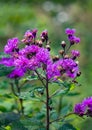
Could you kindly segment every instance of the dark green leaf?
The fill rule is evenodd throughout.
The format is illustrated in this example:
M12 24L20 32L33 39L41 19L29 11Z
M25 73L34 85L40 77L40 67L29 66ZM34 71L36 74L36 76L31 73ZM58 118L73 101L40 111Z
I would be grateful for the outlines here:
M68 87L67 89L62 90L64 89L60 89L53 94L53 97L60 96L62 96L68 93L69 91Z
M69 96L77 96L81 94L78 92L70 92L66 95Z
M0 114L0 126L5 125L5 126L8 125L8 124L13 122L19 119L20 117L20 115L13 113L2 113L4 114Z
M8 111L7 110L4 106L0 105L0 111L4 112Z
M63 124L58 130L77 130L72 124L66 123L67 124Z
M5 76L11 73L14 69L14 67L7 67L3 65L0 64L0 76Z
M12 123L11 126L11 130L28 130L20 121L16 121Z
M4 53L5 52L0 52L0 58L6 57L5 58L11 57L9 55Z

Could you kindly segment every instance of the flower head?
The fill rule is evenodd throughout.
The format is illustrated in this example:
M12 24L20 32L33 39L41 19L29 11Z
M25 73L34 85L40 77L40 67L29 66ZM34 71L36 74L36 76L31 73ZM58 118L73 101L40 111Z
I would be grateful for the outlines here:
M65 31L66 34L69 35L74 35L76 31L77 30L73 29L67 28Z
M75 36L70 35L69 37L68 35L68 39L70 42L72 46L75 42L77 45L80 41L80 38Z
M83 116L85 112L85 106L83 104L79 103L77 104L76 104L74 108L74 112L80 116Z
M25 73L26 72L22 69L17 68L11 72L8 76L10 78L14 78L23 77Z
M74 110L75 113L81 116L82 113L82 117L84 115L92 117L92 97L89 97L85 99L81 102L83 103L79 103L75 105Z
M80 56L80 52L77 50L72 50L71 53L73 57L79 57Z
M7 45L5 45L4 50L5 53L10 54L16 50L18 48L19 40L18 38L11 38L13 39L9 39L7 43Z

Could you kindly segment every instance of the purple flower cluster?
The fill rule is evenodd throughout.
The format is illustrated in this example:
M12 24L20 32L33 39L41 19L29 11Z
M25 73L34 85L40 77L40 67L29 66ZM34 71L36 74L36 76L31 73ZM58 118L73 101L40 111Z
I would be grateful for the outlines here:
M57 79L57 77L59 77L63 75L65 75L68 77L73 78L77 77L77 73L79 72L79 68L78 65L73 57L79 57L80 53L76 50L72 50L71 54L73 55L70 57L66 57L65 54L60 58L56 57L53 61L53 59L50 53L50 43L48 38L48 34L47 30L45 30L41 33L40 38L40 40L37 40L37 29L32 29L34 30L29 30L24 34L24 38L21 41L21 43L19 42L18 38L13 38L8 40L7 45L5 45L4 50L5 53L10 55L10 57L8 58L2 58L0 62L0 64L4 64L4 65L9 67L14 66L15 68L8 76L9 78L13 78L20 77L24 76L27 71L34 71L40 68L47 74L49 80L50 79ZM66 33L69 37L72 36L73 38L75 31L75 29L66 29ZM19 43L21 44L25 44L24 48L19 49ZM65 51L64 53L66 53Z
M75 36L75 34L76 30L74 29L67 28L65 31L65 32L68 36L68 40L69 40L71 45L73 45L75 42L76 44L80 42L80 38Z
M80 116L84 116L84 115L92 117L92 97L89 97L85 99L80 103L76 104L74 108L74 113Z
M50 63L47 68L47 71L49 78L54 77L60 77L61 75L66 74L66 76L70 77L71 78L75 78L77 75L79 68L78 70L78 66L76 62L70 58L66 58L68 59L61 59L57 61L54 63Z

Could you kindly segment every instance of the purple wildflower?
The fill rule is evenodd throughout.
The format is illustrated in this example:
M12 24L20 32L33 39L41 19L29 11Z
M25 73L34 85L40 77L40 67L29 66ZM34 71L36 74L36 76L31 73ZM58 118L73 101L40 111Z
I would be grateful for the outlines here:
M77 50L72 50L71 53L73 57L79 57L80 56L80 52Z
M25 73L26 72L22 69L17 68L11 72L8 76L8 78L14 78L23 77Z
M38 57L33 56L30 60L28 66L29 69L31 70L35 70L40 67L40 63L38 59L36 58Z
M86 106L90 108L92 108L92 97L87 97L89 98L84 99L82 103Z
M79 103L75 105L74 109L74 113L78 114L79 116L83 116L85 112L85 106L81 103Z
M14 59L12 58L3 58L0 60L0 64L3 64L8 67L14 66Z
M80 116L83 116L84 115L92 117L92 97L89 97L85 99L81 102L83 103L80 103L76 104L74 108L74 112Z
M75 61L69 58L70 59L64 59L57 61L61 63L58 63L61 65L67 76L71 78L75 78L77 75L78 70L79 70L77 65Z
M70 42L72 46L74 43L76 43L76 44L80 42L80 38L75 36L71 36L73 35L69 36L68 35L68 39Z
M4 50L5 53L10 54L13 52L15 51L13 50L16 50L18 48L19 40L18 38L11 38L13 39L9 39L7 45L5 45Z
M77 30L73 29L67 28L65 31L66 34L69 35L74 35L76 31Z
M47 63L50 58L50 53L47 49L43 48L40 48L37 54L36 55L36 56L39 61L40 62L44 64L48 64Z
M47 68L47 71L48 79L54 78L54 80L57 80L55 79L61 75L59 68L59 66L57 62L54 63L50 60L49 60Z
M23 68L24 69L25 68L26 69L28 65L29 61L26 57L22 56L17 57L19 58L14 59L14 65L18 68Z

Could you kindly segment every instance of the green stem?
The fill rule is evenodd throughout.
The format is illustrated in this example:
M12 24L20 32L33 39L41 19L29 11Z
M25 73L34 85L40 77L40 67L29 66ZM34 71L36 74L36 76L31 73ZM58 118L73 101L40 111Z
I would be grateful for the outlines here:
M19 100L21 109L21 114L24 115L24 110L23 103L23 99L20 98L20 95L21 93L19 84L18 79L15 79L15 84L17 88L18 95L17 96Z
M45 82L44 84L43 80L37 70L35 70L35 72L37 75L39 79L42 83L44 87L46 87Z
M61 120L71 115L76 114L74 113L70 113L62 117L56 119L50 122L50 124L57 121Z

